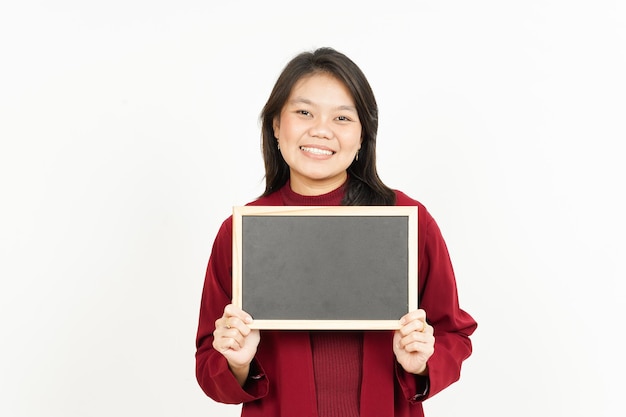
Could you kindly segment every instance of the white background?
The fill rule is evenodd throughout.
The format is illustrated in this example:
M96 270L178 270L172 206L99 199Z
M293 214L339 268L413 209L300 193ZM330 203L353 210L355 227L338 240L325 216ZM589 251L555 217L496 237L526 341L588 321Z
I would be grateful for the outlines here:
M282 67L299 51L330 45L352 57L369 77L380 107L379 172L384 181L424 203L437 220L447 240L457 274L461 305L480 322L474 340L475 353L465 364L460 381L424 404L428 416L624 416L624 355L620 343L623 323L625 203L626 3L606 0L456 1L317 2L267 1L23 1L3 2L0 11L0 415L9 417L190 416L238 416L240 407L217 404L202 393L194 378L195 331L204 272L215 233L233 206L253 200L264 189L258 115Z

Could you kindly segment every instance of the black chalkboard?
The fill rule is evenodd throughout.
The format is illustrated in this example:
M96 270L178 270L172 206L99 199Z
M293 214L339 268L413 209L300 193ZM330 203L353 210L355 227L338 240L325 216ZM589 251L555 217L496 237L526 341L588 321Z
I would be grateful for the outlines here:
M233 302L252 315L257 328L310 329L360 329L397 328L399 318L417 306L417 207L271 207L247 206L234 208L233 259Z

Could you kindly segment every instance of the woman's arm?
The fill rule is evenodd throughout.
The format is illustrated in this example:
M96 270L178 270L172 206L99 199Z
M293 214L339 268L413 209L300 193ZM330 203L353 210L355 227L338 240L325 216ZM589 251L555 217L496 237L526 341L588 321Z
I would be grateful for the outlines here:
M232 237L231 239L232 218L228 218L222 225L215 240L207 269L201 301L196 346L196 375L199 385L208 396L218 402L234 404L255 400L267 394L268 383L263 374L261 366L253 359L259 339L258 332L248 332L245 315L240 311L233 311L225 309L231 302ZM252 370L254 378L247 378ZM227 323L231 328L227 328Z

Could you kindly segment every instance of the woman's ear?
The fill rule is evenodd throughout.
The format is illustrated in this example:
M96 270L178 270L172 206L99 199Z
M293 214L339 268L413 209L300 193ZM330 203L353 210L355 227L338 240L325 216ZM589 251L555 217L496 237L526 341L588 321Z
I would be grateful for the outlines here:
M277 139L279 138L280 126L280 121L278 116L275 116L273 120L273 129L275 138Z

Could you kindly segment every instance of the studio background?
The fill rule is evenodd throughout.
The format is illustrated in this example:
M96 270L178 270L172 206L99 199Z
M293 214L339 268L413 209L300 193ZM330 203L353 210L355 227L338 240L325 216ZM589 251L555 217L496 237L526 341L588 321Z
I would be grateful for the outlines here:
M201 392L194 375L195 332L205 269L216 232L233 207L258 197L264 186L258 116L281 69L297 52L330 45L351 57L365 71L379 103L378 167L383 181L421 201L435 217L447 241L457 276L461 305L479 321L472 357L465 362L460 381L425 403L426 416L614 416L623 414L624 362L622 347L624 269L624 153L626 102L626 6L621 1L432 1L344 2L234 1L230 2L119 0L100 2L25 0L0 4L0 415L13 417L188 416L239 416L240 406L216 404Z

